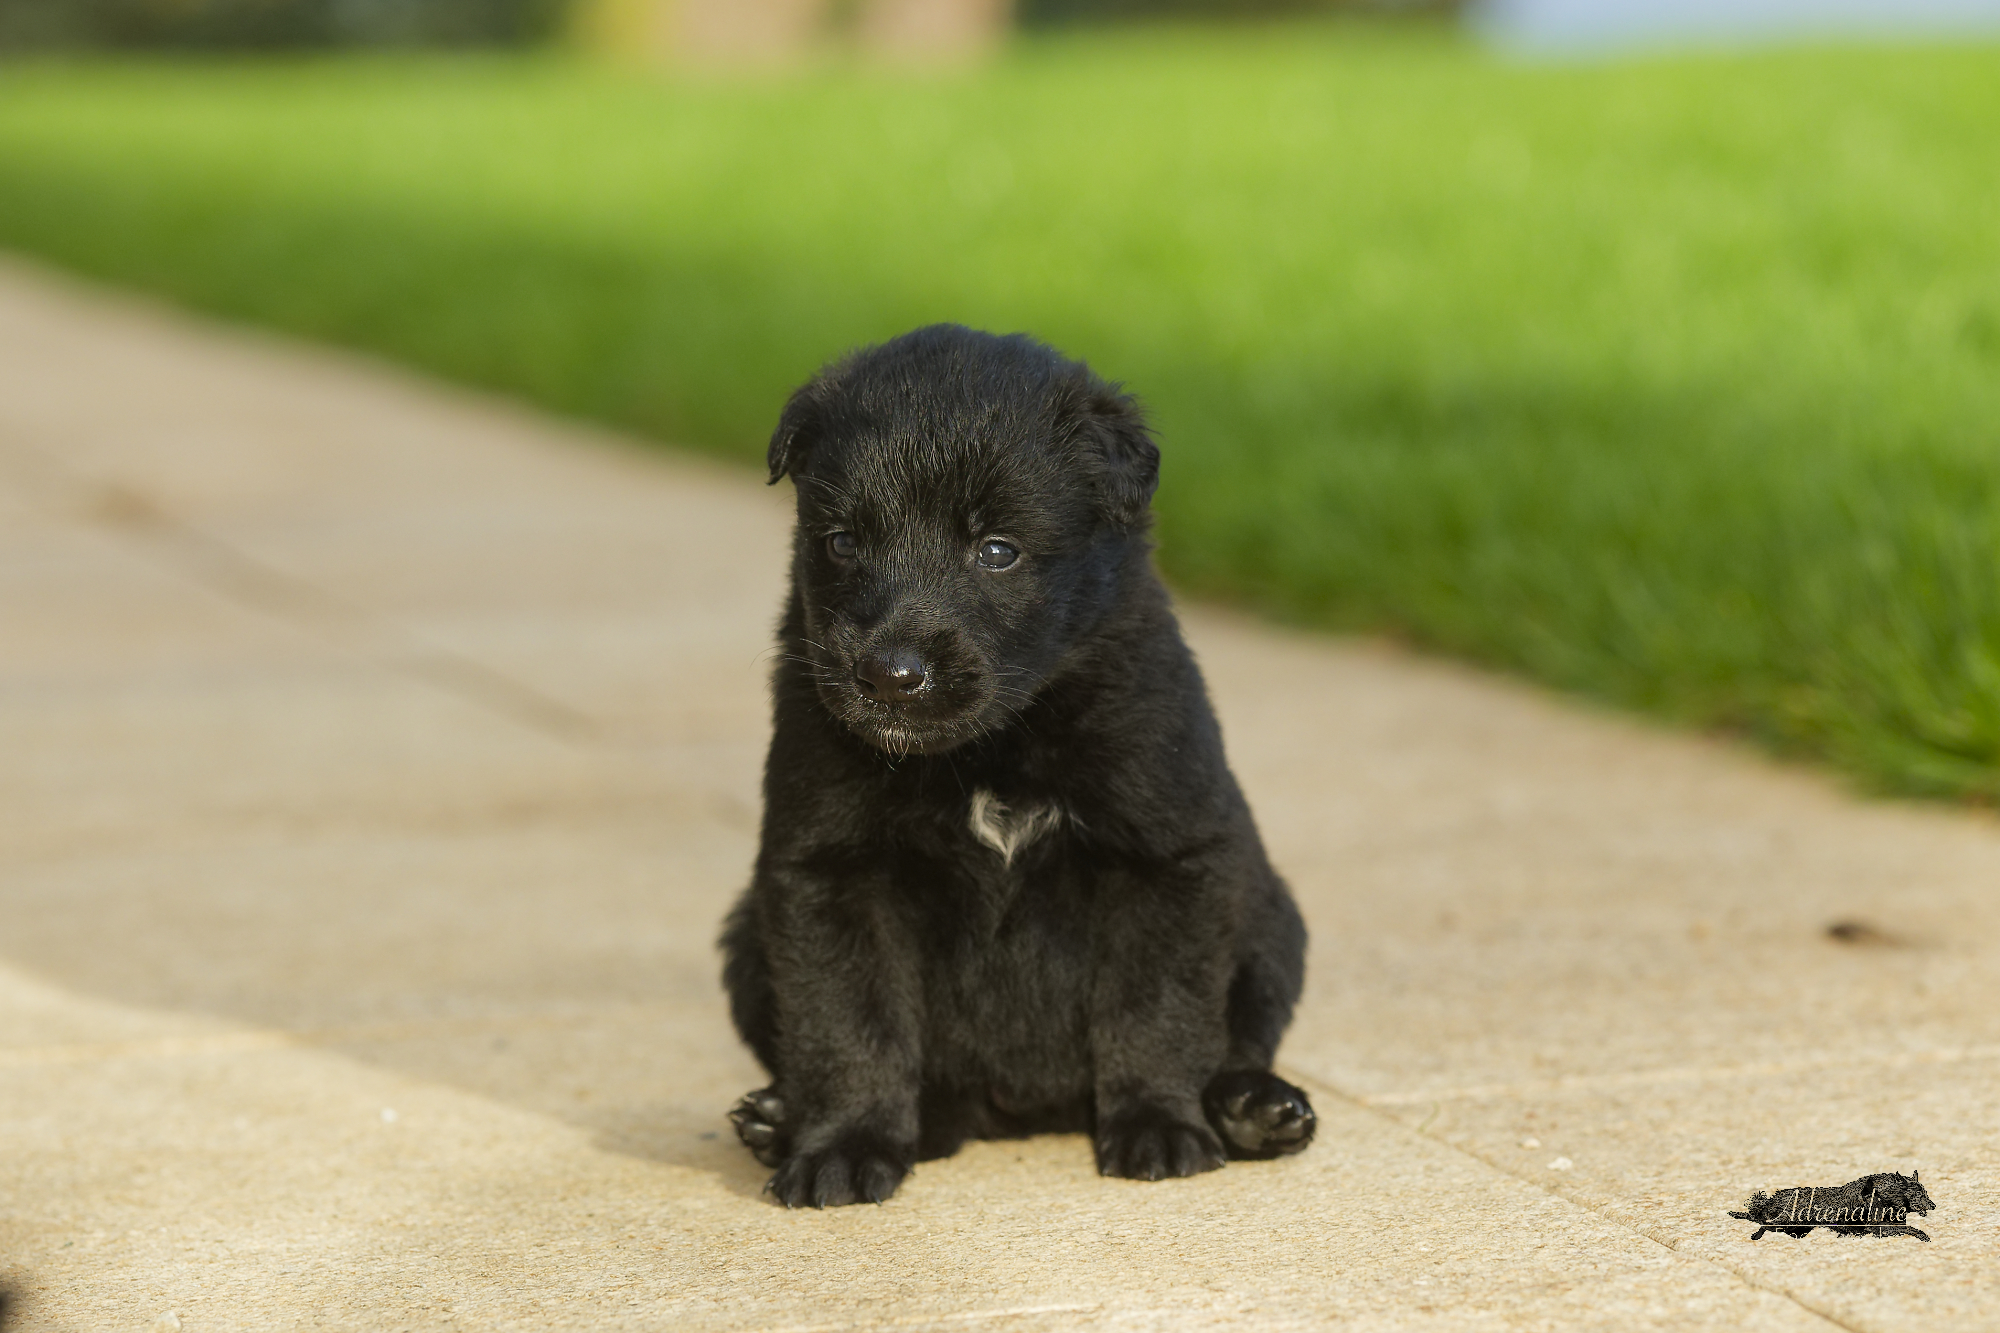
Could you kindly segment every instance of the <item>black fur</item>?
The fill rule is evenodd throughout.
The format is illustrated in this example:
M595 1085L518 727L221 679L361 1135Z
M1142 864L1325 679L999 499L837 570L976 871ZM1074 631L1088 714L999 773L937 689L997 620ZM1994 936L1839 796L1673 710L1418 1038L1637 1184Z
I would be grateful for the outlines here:
M725 979L737 1028L773 1077L732 1112L740 1137L775 1172L768 1190L788 1207L883 1200L917 1161L951 1154L968 1138L1090 1131L1103 1174L1156 1180L1303 1149L1316 1124L1306 1095L1268 1071L1302 983L1305 930L1229 771L1203 684L1150 563L1149 521L1159 459L1134 400L1034 340L935 325L856 354L826 370L792 397L770 444L771 480L792 475L798 495L792 590L782 619L761 848L753 881L725 928Z

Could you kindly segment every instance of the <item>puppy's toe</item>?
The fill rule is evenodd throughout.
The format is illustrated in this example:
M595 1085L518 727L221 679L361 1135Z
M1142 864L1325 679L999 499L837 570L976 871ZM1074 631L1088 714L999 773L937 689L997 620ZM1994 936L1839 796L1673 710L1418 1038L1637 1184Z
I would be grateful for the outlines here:
M859 1203L880 1203L892 1196L908 1172L907 1157L871 1135L851 1134L822 1151L797 1153L785 1159L765 1187L774 1200L788 1208L807 1207L821 1208Z
M786 1125L784 1103L772 1089L767 1088L746 1094L729 1113L729 1118L740 1139L765 1166L777 1167L789 1153L789 1136Z
M1227 1147L1231 1156L1244 1159L1265 1159L1300 1152L1310 1143L1316 1130L1316 1117L1304 1092L1268 1071L1247 1070L1219 1073L1204 1090L1203 1105L1207 1118Z
M1149 1181L1193 1175L1218 1168L1226 1162L1221 1145L1206 1128L1190 1124L1156 1108L1141 1108L1121 1115L1101 1129L1096 1140L1097 1165L1101 1174Z

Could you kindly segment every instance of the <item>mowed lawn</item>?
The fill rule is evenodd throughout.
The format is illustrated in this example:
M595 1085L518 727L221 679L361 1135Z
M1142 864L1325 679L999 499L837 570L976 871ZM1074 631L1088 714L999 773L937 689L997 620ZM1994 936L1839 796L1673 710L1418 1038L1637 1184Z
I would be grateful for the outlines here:
M348 344L753 463L787 389L840 349L937 319L1036 332L1132 386L1152 405L1163 440L1162 561L1180 587L1314 625L1387 631L1602 697L1829 758L1880 787L2000 798L2000 47L1827 49L1549 64L1511 63L1452 40L1334 26L1084 35L1029 40L987 69L941 77L829 68L792 79L666 79L549 57L43 64L0 68L0 242L207 308Z

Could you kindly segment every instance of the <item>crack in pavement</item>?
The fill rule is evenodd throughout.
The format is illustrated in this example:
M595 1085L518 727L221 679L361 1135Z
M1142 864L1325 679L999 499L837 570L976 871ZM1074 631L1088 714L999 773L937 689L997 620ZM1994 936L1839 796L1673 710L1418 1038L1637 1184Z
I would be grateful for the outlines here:
M250 553L174 515L141 490L121 481L81 477L31 446L9 441L0 451L15 464L10 470L57 517L83 520L121 534L155 556L150 562L244 607L323 637L385 670L418 681L502 719L572 747L633 757L670 772L656 745L624 735L600 719L475 658L429 640L418 631L296 575L275 568ZM727 793L675 783L676 794L699 804L731 827L755 829L757 813Z
M1524 1174L1469 1147L1424 1132L1435 1116L1427 1117L1422 1126L1414 1127L1390 1112L1382 1102L1348 1092L1328 1082L1287 1068L1285 1076L1388 1122L1403 1131L1429 1141L1504 1176L1527 1185L1577 1211L1591 1215L1623 1231L1642 1238L1682 1258L1705 1263L1749 1287L1783 1299L1832 1326L1853 1333L1865 1333L1864 1329L1831 1311L1823 1309L1788 1288L1778 1286L1714 1256L1683 1250L1683 1243L1632 1224L1607 1211L1552 1189L1538 1178Z
M1373 1107L1407 1106L1441 1102L1559 1095L1571 1091L1591 1091L1688 1083L1717 1082L1799 1074L1837 1068L1878 1068L1886 1071L2000 1058L2000 1043L1890 1052L1829 1054L1795 1059L1708 1066L1675 1066L1615 1073L1566 1075L1550 1079L1470 1085L1431 1091L1354 1095L1354 1099Z

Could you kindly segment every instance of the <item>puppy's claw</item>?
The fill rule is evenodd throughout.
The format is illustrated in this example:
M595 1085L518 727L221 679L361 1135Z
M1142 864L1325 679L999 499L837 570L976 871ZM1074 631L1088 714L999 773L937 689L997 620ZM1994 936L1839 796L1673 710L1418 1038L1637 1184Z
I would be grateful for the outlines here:
M1198 1174L1221 1167L1226 1161L1220 1142L1205 1128L1188 1124L1157 1108L1140 1108L1117 1117L1099 1134L1095 1147L1100 1174L1151 1181Z
M867 1202L879 1204L891 1197L897 1188L904 1173L902 1168L881 1159L871 1159L864 1162L860 1173L857 1187L860 1198Z
M852 1170L849 1162L838 1154L822 1161L814 1176L811 1191L811 1203L814 1208L822 1209L830 1205L841 1206L855 1201L851 1178Z
M824 1208L865 1202L878 1204L891 1197L909 1171L904 1157L869 1135L851 1135L820 1152L798 1153L784 1160L765 1187L765 1192L782 1206Z

